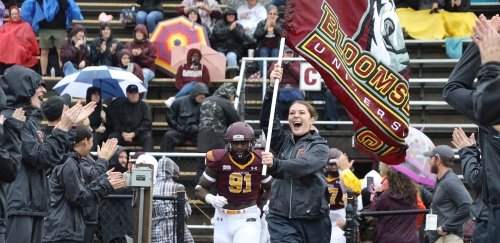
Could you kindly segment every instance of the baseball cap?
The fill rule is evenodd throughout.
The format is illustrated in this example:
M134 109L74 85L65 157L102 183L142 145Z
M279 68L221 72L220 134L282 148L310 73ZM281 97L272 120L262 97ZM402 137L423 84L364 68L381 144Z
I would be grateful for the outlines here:
M441 145L437 146L433 149L431 151L425 152L422 154L426 157L439 156L441 159L442 160L447 162L452 161L453 161L454 157L454 152L452 148L450 146L446 145Z
M330 148L329 151L329 159L328 163L330 164L331 163L337 163L339 157L343 154L342 151L336 148Z
M72 97L67 94L63 94L62 96L53 96L49 98L43 103L41 107L41 111L48 121L54 121L59 120L61 116L64 108L64 105L69 105L71 102L71 98Z
M126 91L128 93L138 93L139 91L138 86L134 84L130 84L132 85L127 86Z

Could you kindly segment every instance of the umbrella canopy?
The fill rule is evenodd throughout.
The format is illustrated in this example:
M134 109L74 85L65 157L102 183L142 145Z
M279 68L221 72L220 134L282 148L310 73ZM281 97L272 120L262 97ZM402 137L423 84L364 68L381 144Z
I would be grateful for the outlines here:
M54 90L61 95L64 94L68 94L73 97L81 98L85 98L88 87L97 87L101 89L102 98L125 97L127 86L134 84L138 86L140 93L146 91L146 89L143 85L141 80L131 73L119 68L115 68L104 66L89 66L76 73L67 76L62 79L54 86Z
M175 75L176 70L171 67L172 49L177 46L185 46L194 43L202 43L210 46L208 36L205 29L201 24L193 23L190 20L183 16L178 17L159 22L149 40L154 43L157 50L157 58L154 63L160 68L160 70L170 75Z
M194 48L199 49L202 55L201 64L205 65L209 72L211 80L221 80L225 78L226 66L226 57L222 55L213 49L201 43L197 43L186 46L178 46L173 48L172 53L172 67L175 71L180 66L186 63L186 57L189 50Z
M430 170L430 165L427 159L423 154L423 153L431 150L435 147L432 141L425 134L418 130L414 128L410 127L408 136L405 140L409 147L406 152L405 162L391 167L404 174L413 180L418 183L427 185L434 186L436 182L436 177Z

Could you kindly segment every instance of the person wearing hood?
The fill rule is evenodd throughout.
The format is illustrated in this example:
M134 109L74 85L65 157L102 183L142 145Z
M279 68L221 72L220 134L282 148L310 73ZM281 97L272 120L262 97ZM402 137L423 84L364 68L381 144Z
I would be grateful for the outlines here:
M112 172L95 175L91 178L89 174L84 174L84 169L81 164L90 154L92 146L92 132L90 128L80 123L76 128L76 135L71 154L63 164L55 166L49 177L50 201L50 208L48 216L45 219L43 225L43 235L42 242L83 242L85 233L84 208L89 207L96 206L100 199L114 191L125 186L126 182L121 173L117 172ZM100 148L97 153L98 158L103 162L109 160L115 151L117 144L117 139L112 139L105 142Z
M176 216L176 204L171 200L153 200L152 228L151 239L151 243L177 242L174 223ZM156 176L156 183L153 192L153 196L176 196L178 190L184 190L184 186L182 184L176 183L176 181L180 175L180 171L178 165L171 159L167 157L162 157L158 162L158 166ZM188 228L186 223L184 223L184 242L194 242L192 235ZM192 211L189 201L186 194L185 208L185 220L191 215Z
M86 43L86 29L81 25L77 24L73 26L73 27L67 37L66 41L62 44L61 48L60 59L63 64L63 72L65 76L69 75L78 71L90 65L90 50Z
M175 100L170 108L167 112L167 119L170 129L164 134L161 145L161 152L172 152L176 146L183 144L187 141L191 141L193 145L197 146L197 142L200 119L200 107L205 97L209 95L208 87L203 82L197 82L189 95L181 97Z
M149 33L145 25L137 24L134 30L134 39L130 42L126 44L125 48L129 50L132 54L131 58L131 62L137 63L141 67L143 71L144 77L143 83L147 91L149 81L155 77L155 60L157 56L157 53L155 45L149 41ZM143 97L146 98L146 92Z
M163 11L163 5L162 7L163 0L139 0L136 2L140 5L136 15L136 23L139 24L146 25L150 34L154 31L156 26L159 21L163 19L164 16Z
M39 53L38 41L30 25L22 20L20 17L20 9L16 6L12 6L9 10L9 21L0 27L0 44L1 42L0 49L0 65L7 65L18 64L27 67L32 67L38 63L37 57Z
M109 164L109 169L114 169L114 171L117 171L123 173L131 169L133 164L129 162L129 152L125 147L119 146L118 146L112 158L110 159Z
M112 31L111 25L106 22L100 24L99 36L94 39L90 46L91 60L92 65L96 65L97 66L101 65L110 66L118 66L119 60L117 54L122 48L121 44L118 40L114 38Z
M228 69L238 70L238 60L242 57L244 52L242 43L244 43L245 39L245 31L242 25L238 23L237 13L234 9L228 8L224 13L223 19L219 20L216 24L213 29L212 36L213 41L212 43L214 49L226 56L227 60L227 65Z
M194 23L199 24L205 29L205 34L206 32L207 36L210 36L210 29L206 24L202 23L201 18L201 16L198 10L198 8L194 7L190 7L187 12L186 15L190 21L194 24Z
M108 116L111 123L112 130L110 132L108 138L117 138L119 145L125 146L129 144L140 144L145 152L153 152L153 141L151 133L152 119L151 109L147 103L140 99L138 88L136 85L131 84L126 89L126 93L127 97L115 99L110 105L108 109Z
M0 183L5 184L14 181L17 175L21 161L21 144L22 146L21 134L25 119L26 119L23 108L19 108L14 111L12 116L5 119L4 115L0 115ZM0 188L0 243L5 243L5 235L7 223L6 206L6 196L5 191ZM5 107L5 95L2 89L0 87L0 110Z
M226 144L224 137L227 128L232 124L241 120L240 116L235 108L233 103L236 96L236 89L232 83L224 83L215 91L213 95L205 99L200 106L200 117L198 139L197 147L199 152L204 153L214 149L223 149ZM204 161L200 161L197 173L200 175L205 170Z
M22 129L22 144L21 148L22 160L17 178L11 183L1 185L7 196L6 212L8 217L8 225L5 237L7 243L26 242L41 242L42 223L49 210L49 196L46 174L46 170L52 168L61 162L69 144L69 131L79 118L82 107L78 104L63 112L62 119L54 128L50 136L45 136L40 126L41 115L40 110L42 104L43 96L46 92L41 76L32 70L18 65L6 69L5 75L0 77L0 87L4 90L6 97L6 109L2 111L3 116L10 116L16 108L23 108L26 113L26 121Z
M179 16L183 15L187 15L190 8L195 8L198 10L202 23L210 28L213 28L215 21L221 18L222 11L219 4L216 0L183 0L177 12Z
M136 63L131 61L132 59L132 54L130 50L126 49L123 49L119 51L117 55L119 62L117 66L127 71L132 73L138 78L142 81L144 81L144 76L143 69Z
M86 103L95 102L96 106L95 110L90 114L89 119L89 125L93 132L93 144L92 151L97 151L97 145L99 145L106 140L108 134L107 129L107 117L106 119L107 106L103 104L101 94L101 89L97 87L91 87L87 89L86 99Z
M176 88L179 90L175 96L170 98L166 100L167 107L170 107L175 98L181 97L189 94L197 82L202 82L209 86L210 84L210 75L207 67L201 63L202 55L200 49L193 48L188 51L186 59L186 63L180 66L177 71L175 81Z

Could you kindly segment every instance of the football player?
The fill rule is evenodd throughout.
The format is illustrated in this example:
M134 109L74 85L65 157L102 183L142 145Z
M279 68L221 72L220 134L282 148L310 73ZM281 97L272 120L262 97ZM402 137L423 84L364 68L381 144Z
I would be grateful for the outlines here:
M266 191L270 190L272 177L268 176L262 176L261 150L253 150L255 139L254 132L250 125L243 122L236 122L229 126L226 132L225 137L227 144L225 149L217 149L207 152L205 160L206 168L195 189L195 195L200 199L210 204L215 208L214 223L214 242L245 242L252 243L259 242L261 231L261 222L260 218L261 212L257 205L257 201L261 199L258 197L263 194L259 191L262 189ZM214 195L208 192L214 185L217 189L218 195Z
M339 149L333 148L329 148L329 160L327 165L325 169L325 173L327 178L327 182L329 197L330 214L330 218L332 223L332 228L331 239L330 243L345 243L346 241L343 230L342 229L345 224L346 218L345 204L343 200L343 192L339 175L338 166L338 161L339 157L343 154Z

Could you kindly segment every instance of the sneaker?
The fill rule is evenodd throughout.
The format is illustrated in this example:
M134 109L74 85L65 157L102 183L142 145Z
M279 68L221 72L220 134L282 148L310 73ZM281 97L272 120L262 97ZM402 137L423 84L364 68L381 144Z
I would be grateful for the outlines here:
M170 108L175 99L175 97L171 97L166 100L164 102L168 109L169 108Z

